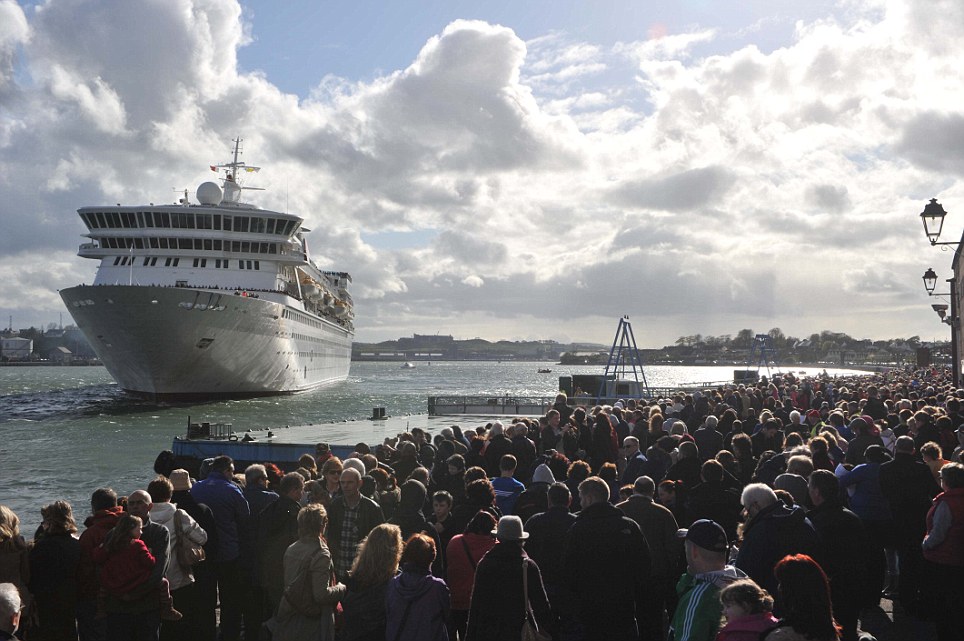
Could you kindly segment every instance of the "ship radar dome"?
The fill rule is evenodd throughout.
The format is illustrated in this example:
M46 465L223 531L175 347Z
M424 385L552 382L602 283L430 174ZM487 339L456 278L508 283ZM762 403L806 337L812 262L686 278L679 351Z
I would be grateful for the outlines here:
M223 193L221 187L215 183L209 181L201 184L198 188L196 193L197 199L202 205L219 205L223 198Z

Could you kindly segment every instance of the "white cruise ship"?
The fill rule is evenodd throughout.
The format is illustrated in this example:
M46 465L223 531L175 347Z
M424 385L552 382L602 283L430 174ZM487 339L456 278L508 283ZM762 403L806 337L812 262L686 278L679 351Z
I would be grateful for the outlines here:
M241 201L241 176L259 170L239 161L241 139L236 139L233 162L210 167L222 174L220 182L205 182L196 189L198 205L190 202L186 191L180 203L169 205L85 207L77 210L88 230L89 242L80 245L79 256L101 261L93 285L80 285L59 292L74 319L118 385L131 393L157 400L185 400L224 397L246 397L299 392L347 378L353 337L353 304L347 288L352 278L346 273L319 270L310 259L301 217L262 209Z

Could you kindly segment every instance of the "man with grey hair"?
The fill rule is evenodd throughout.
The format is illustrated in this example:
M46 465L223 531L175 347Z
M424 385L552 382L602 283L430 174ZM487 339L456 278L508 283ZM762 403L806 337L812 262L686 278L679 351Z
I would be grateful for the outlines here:
M11 639L16 640L14 633L19 625L22 602L17 587L11 583L0 583L0 641Z
M137 490L128 495L127 512L140 518L143 523L141 539L155 558L155 563L151 573L146 581L127 593L123 599L106 594L104 608L107 613L107 639L153 639L158 637L160 622L160 602L157 597L158 586L167 573L169 563L170 543L170 532L165 526L151 521L149 517L153 502L149 493L143 490Z
M723 447L723 436L718 430L718 418L714 415L710 414L705 418L701 427L694 432L693 436L698 448L701 461L704 462L714 457Z
M359 543L376 526L386 521L380 506L373 500L361 494L361 473L350 467L346 467L342 472L340 479L342 494L333 500L329 509L329 522L327 536L336 575L342 581L350 570Z
M638 438L634 436L627 436L623 441L623 453L625 460L625 466L620 481L623 485L634 483L639 477L643 476L643 472L647 459L640 450L640 444Z
M751 483L744 488L741 501L747 515L743 533L744 539L735 564L762 587L772 594L778 594L777 582L772 569L785 555L806 554L821 562L818 538L815 529L806 516L803 508L799 506L788 508L781 502L771 488L761 483Z

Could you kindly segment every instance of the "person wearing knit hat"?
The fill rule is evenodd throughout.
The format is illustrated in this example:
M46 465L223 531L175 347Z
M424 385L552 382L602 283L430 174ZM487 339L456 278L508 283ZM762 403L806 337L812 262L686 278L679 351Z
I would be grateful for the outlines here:
M521 494L516 501L512 513L519 516L525 524L531 517L548 509L548 500L547 496L550 485L556 481L550 469L545 463L541 463L536 468L533 474L533 482Z

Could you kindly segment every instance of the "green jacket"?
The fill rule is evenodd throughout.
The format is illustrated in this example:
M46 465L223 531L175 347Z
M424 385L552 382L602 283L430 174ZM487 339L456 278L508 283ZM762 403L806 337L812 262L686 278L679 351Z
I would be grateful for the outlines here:
M727 566L722 570L694 575L686 572L682 575L676 587L679 599L669 630L668 641L714 641L721 624L722 614L722 605L719 598L719 594L722 588L739 579L746 578L746 574L734 566Z

